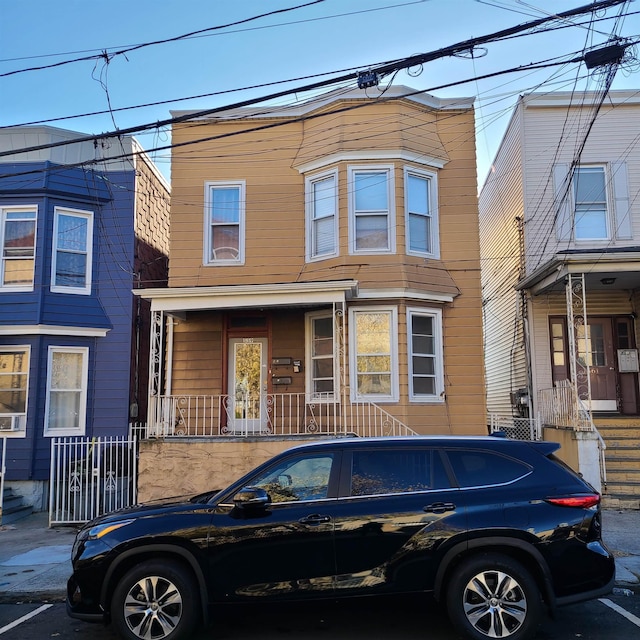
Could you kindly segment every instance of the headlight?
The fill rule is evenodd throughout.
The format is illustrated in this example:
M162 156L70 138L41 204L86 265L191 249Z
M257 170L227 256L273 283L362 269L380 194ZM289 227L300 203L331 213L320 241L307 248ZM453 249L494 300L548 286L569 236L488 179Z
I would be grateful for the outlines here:
M130 524L135 521L132 519L128 519L115 522L99 524L91 528L88 533L88 539L99 539L113 531Z

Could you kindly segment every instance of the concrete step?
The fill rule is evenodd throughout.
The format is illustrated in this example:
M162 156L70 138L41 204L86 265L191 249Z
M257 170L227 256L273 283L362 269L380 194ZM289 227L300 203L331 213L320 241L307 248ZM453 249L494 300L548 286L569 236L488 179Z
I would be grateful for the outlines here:
M3 492L2 509L2 519L1 523L3 526L27 517L33 513L33 507L29 505L24 504L23 497L17 494L9 487L5 487Z
M626 495L622 494L614 495L603 494L602 499L602 505L604 508L619 509L633 509L637 510L640 509L640 496Z
M617 455L606 452L605 455L605 463L607 469L621 469L625 468L634 469L640 473L640 458L634 455Z
M640 486L640 473L635 469L628 469L612 468L608 466L606 467L607 474L607 483L608 485L614 482L629 484L627 483L636 483Z
M603 425L599 424L594 420L594 423L600 434L605 438L614 438L618 437L625 438L634 438L640 440L640 426Z

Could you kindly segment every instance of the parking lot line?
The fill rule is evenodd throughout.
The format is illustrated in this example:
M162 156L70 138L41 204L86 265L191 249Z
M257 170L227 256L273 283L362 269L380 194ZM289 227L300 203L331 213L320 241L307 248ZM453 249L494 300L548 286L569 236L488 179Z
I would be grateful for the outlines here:
M47 604L41 606L37 609L27 614L5 626L0 629L0 635L14 628L39 614L53 606L52 604Z
M623 608L608 599L604 598L600 598L599 601L612 609L630 621L637 626L640 627L640 618L631 613L627 611Z

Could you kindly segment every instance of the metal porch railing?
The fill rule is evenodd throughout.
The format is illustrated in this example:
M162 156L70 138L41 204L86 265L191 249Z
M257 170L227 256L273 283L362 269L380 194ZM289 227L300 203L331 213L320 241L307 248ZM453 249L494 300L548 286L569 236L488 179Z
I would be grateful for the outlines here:
M562 381L552 388L542 389L539 393L539 414L544 425L560 428L568 428L577 431L586 431L594 433L598 438L600 470L603 486L606 486L606 474L605 457L606 443L593 422L589 408L585 402L577 396L574 386L568 381Z
M338 400L329 395L311 397L304 393L267 394L260 397L244 397L241 402L229 395L168 395L151 398L151 420L146 431L150 437L176 437L261 436L334 435L385 436L417 435L414 431L376 404L368 402L351 401L347 389Z

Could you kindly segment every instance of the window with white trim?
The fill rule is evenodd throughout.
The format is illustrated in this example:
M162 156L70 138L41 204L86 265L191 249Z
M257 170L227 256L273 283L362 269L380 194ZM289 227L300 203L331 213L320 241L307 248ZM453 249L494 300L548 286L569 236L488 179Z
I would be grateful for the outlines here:
M0 274L0 290L5 289L13 291L33 291L34 280L35 250L37 206L29 206L27 207L0 207L0 243L1 251Z
M350 360L352 398L356 400L389 401L398 401L399 395L398 380L397 335L398 337L397 312L396 307L369 307L365 308L351 308L349 312Z
M54 220L51 283L51 291L56 292L89 295L91 290L93 227L93 212L56 207L54 213Z
M574 214L574 232L576 240L610 239L610 231L605 170L605 166L580 166L575 169L573 178Z
M348 167L349 199L349 213L350 219L349 232L350 236L349 241L350 253L393 253L395 249L395 216L393 180L393 166L384 167Z
M245 205L245 181L235 181L233 182L206 182L205 187L205 232L204 263L214 265L231 265L244 263Z
M337 171L320 176L310 177L305 180L307 209L307 260L323 259L337 255L338 239L338 208Z
M310 397L317 401L332 401L337 398L338 390L338 378L336 372L336 364L334 324L333 314L325 312L308 313L306 317L307 325L307 363L307 387Z
M88 348L82 347L49 347L48 358L47 393L46 397L44 434L48 436L69 435L81 435L85 433L86 425L87 384L88 380Z
M442 338L442 314L440 310L431 310L416 308L407 310L407 314L409 370L409 396L411 401L418 402L425 402L444 401L443 353Z
M1 346L0 351L0 435L5 435L9 432L25 432L28 394L30 348L26 346Z
M405 168L404 172L405 184L405 209L406 249L408 254L424 256L439 257L439 232L438 228L437 205L436 174Z

